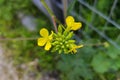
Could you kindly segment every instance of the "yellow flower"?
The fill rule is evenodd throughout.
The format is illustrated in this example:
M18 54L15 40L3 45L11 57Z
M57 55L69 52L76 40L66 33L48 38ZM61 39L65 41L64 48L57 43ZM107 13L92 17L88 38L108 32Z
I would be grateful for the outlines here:
M75 49L83 47L83 45L80 45L78 46L74 44L73 46L72 44L72 48L68 51L71 52L76 53L78 51Z
M40 31L40 35L43 37L38 38L38 46L44 46L45 44L45 50L50 50L51 46L51 42L53 37L52 38L53 32L52 30L52 32L49 36L49 34L48 30L44 28L43 27Z
M71 30L77 30L81 28L82 26L83 25L79 22L75 22L74 18L72 16L68 16L66 19L67 28Z

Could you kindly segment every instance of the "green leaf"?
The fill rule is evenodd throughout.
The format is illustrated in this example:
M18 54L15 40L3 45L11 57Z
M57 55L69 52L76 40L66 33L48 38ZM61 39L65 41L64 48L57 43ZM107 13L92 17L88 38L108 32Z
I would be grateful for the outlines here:
M105 55L101 53L100 53L96 55L95 55L92 61L92 65L94 70L99 73L102 73L107 72L110 67L110 62L106 55Z
M120 67L120 58L118 58L115 63L116 63L116 65L119 69Z
M115 48L115 47L112 46L108 49L107 54L110 58L114 59L118 58L118 57L120 54L119 50L120 52L120 50Z
M118 58L116 59L111 61L111 69L116 70L120 69L120 58Z
M4 5L2 4L6 1L3 0L0 0L0 5Z

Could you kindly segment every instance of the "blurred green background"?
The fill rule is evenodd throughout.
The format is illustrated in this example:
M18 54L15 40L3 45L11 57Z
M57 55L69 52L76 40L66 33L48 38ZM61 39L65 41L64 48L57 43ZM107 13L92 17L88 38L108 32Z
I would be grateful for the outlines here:
M10 0L8 1L4 0L0 0L0 44L4 44L5 46L5 51L10 50L11 54L7 53L6 54L10 55L6 57L11 57L14 62L15 67L22 64L27 63L33 62L37 60L36 70L37 74L39 74L44 73L49 74L50 77L54 77L55 79L56 80L106 80L119 80L120 78L120 28L118 28L107 20L106 20L98 14L97 14L88 7L86 7L79 2L83 0L71 0L71 1L68 6L67 11L67 15L73 15L77 21L81 21L83 25L81 30L80 30L74 33L76 34L75 38L78 42L79 43L85 45L83 48L79 49L77 53L75 54L65 54L51 53L50 51L46 51L41 47L37 46L37 39L40 35L39 34L39 30L44 27L50 30L53 30L53 26L51 22L48 17L47 17L35 6L31 0ZM119 0L86 0L85 4L86 3L89 4L93 9L98 11L100 12L109 18L109 19L114 21L115 23L120 24L120 9L119 11L120 6L120 2ZM31 26L33 27L29 27L29 24L24 23L24 19L28 19L29 18ZM79 17L80 14L83 17ZM107 35L105 37L105 39L103 35ZM113 43L112 45L111 43L111 39ZM112 6L113 10L111 11ZM74 15L71 13L75 13ZM88 27L91 26L92 24L92 27ZM120 27L119 24L118 27Z

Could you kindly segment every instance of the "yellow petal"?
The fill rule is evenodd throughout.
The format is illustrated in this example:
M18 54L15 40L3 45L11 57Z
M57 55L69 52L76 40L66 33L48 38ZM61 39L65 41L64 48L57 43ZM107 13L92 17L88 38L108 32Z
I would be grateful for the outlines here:
M75 49L73 49L73 53L76 53L78 51Z
M72 48L67 52L71 52L76 53L77 52L76 48Z
M43 38L38 38L38 46L44 46L47 41L47 39Z
M74 22L74 18L72 16L68 16L66 19L66 23L69 28Z
M48 41L45 46L45 50L50 50L51 46L51 43Z
M80 48L84 46L85 45L81 45L77 46L77 48Z
M40 30L40 35L43 37L48 37L49 34L47 29L43 28Z
M80 46L74 45L72 45L72 48L67 52L71 52L76 53L78 51L75 49L83 47L83 45L78 45Z
M77 30L81 28L82 26L83 25L79 22L76 22L72 25L71 30Z
M52 40L53 37L53 33L55 32L51 31L51 33L49 37L49 40Z

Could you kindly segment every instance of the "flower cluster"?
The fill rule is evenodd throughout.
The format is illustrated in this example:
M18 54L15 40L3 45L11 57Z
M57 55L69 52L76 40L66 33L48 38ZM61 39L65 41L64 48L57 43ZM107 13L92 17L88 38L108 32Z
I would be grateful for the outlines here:
M56 33L55 34L52 30L50 36L48 30L44 28L40 30L40 34L41 36L42 37L38 38L38 46L45 46L44 50L45 49L46 50L50 50L50 48L52 52L59 51L57 52L61 53L63 52L67 54L70 53L75 53L78 51L75 49L83 47L83 45L77 45L75 44L75 40L71 39L72 38L74 34L73 33L74 30L77 30L81 28L82 26L83 25L79 22L75 22L74 18L72 16L68 16L66 19L66 27L61 24L58 26L58 32Z

